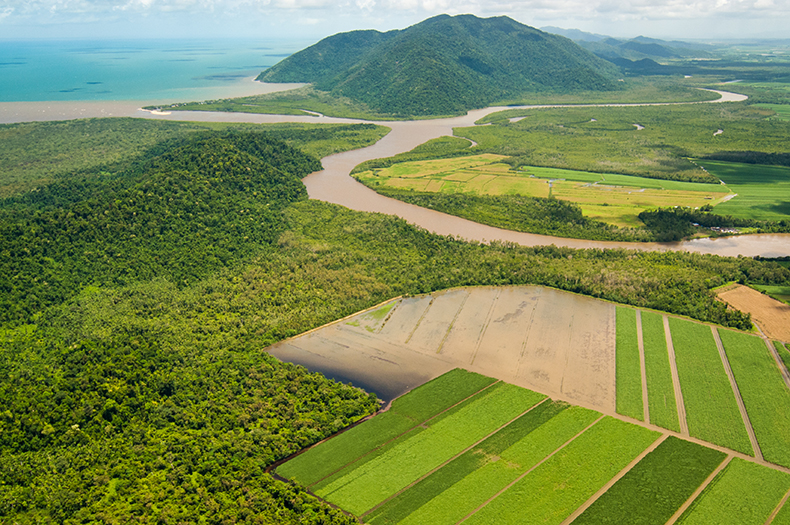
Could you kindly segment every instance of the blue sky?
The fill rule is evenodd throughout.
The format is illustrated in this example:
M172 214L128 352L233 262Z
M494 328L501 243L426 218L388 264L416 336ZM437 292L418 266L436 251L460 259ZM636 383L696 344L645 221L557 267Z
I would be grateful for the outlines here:
M385 30L405 27L433 15L469 13L484 17L506 15L533 27L553 26L572 28L620 37L647 36L662 38L709 39L770 38L789 38L790 0L429 0L175 0L0 0L0 38L29 38L206 37L291 37L310 40L353 29L374 29Z

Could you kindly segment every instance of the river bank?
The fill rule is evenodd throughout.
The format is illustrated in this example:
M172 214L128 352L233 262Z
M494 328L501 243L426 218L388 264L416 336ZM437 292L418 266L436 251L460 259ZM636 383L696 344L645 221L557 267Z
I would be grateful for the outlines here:
M763 234L701 239L669 243L638 243L582 240L510 231L484 225L454 216L422 208L382 196L353 179L349 171L366 160L388 157L407 151L434 138L453 134L453 128L471 126L486 115L505 109L564 107L557 105L542 106L493 107L470 111L464 116L430 120L373 122L390 128L391 132L377 143L369 147L329 156L322 160L324 169L303 179L310 198L341 205L354 210L395 215L434 233L480 242L510 242L526 246L554 245L567 248L630 249L645 251L684 251L728 256L767 257L790 256L790 234ZM66 102L62 103L6 103L11 105L34 104L17 109L16 118L0 103L0 122L32 120L56 120L76 118L121 116L162 120L181 121L249 123L275 123L294 122L334 124L364 123L369 121L328 117L322 115L308 116L183 111L157 112L142 110L143 103L121 102L99 102L83 103ZM746 100L745 96L716 90L721 98L707 103L736 102ZM666 104L613 104L604 106L638 106ZM290 85L275 85L281 91Z

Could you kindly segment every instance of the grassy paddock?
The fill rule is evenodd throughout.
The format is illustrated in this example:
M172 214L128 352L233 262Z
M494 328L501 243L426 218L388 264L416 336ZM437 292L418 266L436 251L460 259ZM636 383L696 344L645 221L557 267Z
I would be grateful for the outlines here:
M534 523L559 524L655 440L660 434L655 432L611 418L604 418L547 461L512 486L465 522L471 525L487 523L510 524L523 523L526 510Z
M686 412L689 431L692 436L750 455L754 455L735 397L709 326L670 317L669 322Z
M759 465L735 457L716 477L684 513L677 523L684 525L758 524L763 524L790 487L790 475Z
M790 220L790 167L780 166L771 166L707 160L698 160L699 165L704 166L708 172L725 182L728 188L739 196L715 206L714 212L721 215L730 215L734 217L764 220ZM785 148L776 151L786 151Z
M668 354L664 332L662 316L657 313L642 311L642 322L649 408L651 423L670 430L679 431L680 429Z
M773 359L761 338L727 330L720 330L719 332L756 436L764 457L768 461L790 467L790 394Z
M665 523L727 456L723 453L694 443L678 439L670 436L655 449L647 455L577 518L573 523L582 525L623 524L654 524Z
M640 361L636 325L636 310L624 307L616 307L616 410L620 414L640 420L644 420Z

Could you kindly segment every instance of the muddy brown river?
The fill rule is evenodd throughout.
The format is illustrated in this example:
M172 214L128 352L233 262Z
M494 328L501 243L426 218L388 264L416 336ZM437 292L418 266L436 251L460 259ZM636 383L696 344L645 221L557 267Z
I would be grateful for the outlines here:
M379 195L352 178L349 173L355 166L366 160L391 156L408 151L430 139L453 134L453 128L471 126L485 115L505 109L524 109L562 107L558 105L544 106L493 107L472 111L464 116L433 120L373 122L392 128L391 132L377 143L369 147L329 156L321 160L325 170L308 175L304 180L310 198L338 204L354 210L392 214L437 234L448 235L478 242L505 241L527 246L553 245L574 248L620 248L650 251L684 251L731 256L762 256L767 257L790 256L790 234L763 234L703 239L669 243L637 243L583 240L524 233L500 229L413 205ZM211 122L268 123L296 122L315 123L360 123L368 121L317 116L265 115L234 113L188 112L154 113L138 109L140 104L132 102L64 103L0 103L0 123L36 120L56 120L93 117L120 116L167 120ZM713 103L744 101L746 96L720 91L715 91L722 96ZM662 104L611 104L618 107Z

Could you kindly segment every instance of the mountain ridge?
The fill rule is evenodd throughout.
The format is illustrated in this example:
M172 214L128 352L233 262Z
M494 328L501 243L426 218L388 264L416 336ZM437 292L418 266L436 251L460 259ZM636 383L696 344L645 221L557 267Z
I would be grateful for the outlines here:
M266 82L310 82L317 89L363 102L374 110L395 115L442 115L455 114L536 92L567 92L583 90L617 90L619 70L566 38L541 31L503 16L483 19L470 15L439 15L404 29L383 33L376 31L355 31L333 35L287 58L259 75L258 80Z

